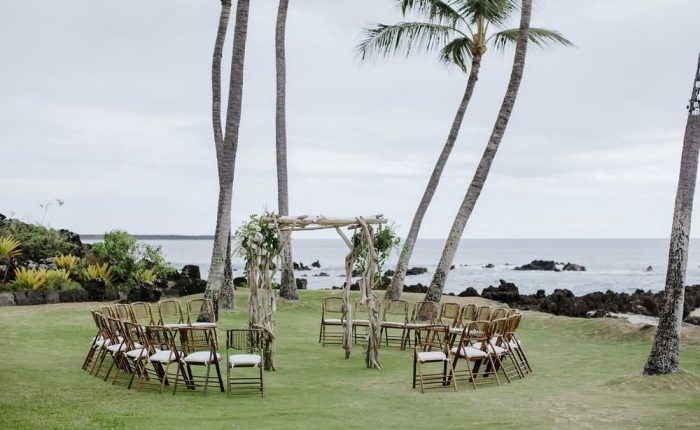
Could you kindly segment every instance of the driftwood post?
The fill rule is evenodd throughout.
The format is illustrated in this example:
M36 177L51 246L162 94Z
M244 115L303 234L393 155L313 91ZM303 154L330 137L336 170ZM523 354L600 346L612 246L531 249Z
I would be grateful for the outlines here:
M368 310L369 326L369 330L367 346L366 363L368 368L372 368L381 369L382 367L379 361L379 347L381 339L381 330L378 312L377 300L373 290L374 289L375 277L378 271L378 257L375 250L374 237L373 229L361 218L358 218L358 222L361 226L364 237L364 245L367 249L367 255L365 263L365 269L360 283L361 287L362 300Z

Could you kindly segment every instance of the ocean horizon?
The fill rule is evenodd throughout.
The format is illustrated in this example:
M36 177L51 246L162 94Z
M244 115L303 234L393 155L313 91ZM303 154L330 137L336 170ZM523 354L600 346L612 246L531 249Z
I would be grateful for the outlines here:
M605 238L595 239L470 239L462 239L446 283L445 292L456 294L471 286L479 291L491 285L498 285L500 279L515 283L522 293L531 294L542 288L547 294L558 288L568 289L579 295L600 291L632 292L637 289L659 291L664 288L669 239L656 238L620 239ZM340 239L294 238L292 242L294 261L310 266L317 259L322 267L294 272L297 277L307 279L309 289L326 289L342 285L344 272L344 257L348 249ZM207 276L213 242L211 237L172 235L134 235L142 242L161 247L167 260L178 268L188 264L199 265L203 278ZM428 285L441 255L445 239L418 239L410 265L427 268L429 273L407 277L405 283L409 285L418 284ZM586 272L517 271L513 269L536 259L578 264L586 267ZM686 285L700 283L700 251L694 244L700 244L697 239L691 239ZM242 276L244 260L234 253L233 264L236 276ZM397 246L382 271L393 269L400 250ZM96 241L101 235L82 235L87 243ZM319 276L322 272L329 276Z

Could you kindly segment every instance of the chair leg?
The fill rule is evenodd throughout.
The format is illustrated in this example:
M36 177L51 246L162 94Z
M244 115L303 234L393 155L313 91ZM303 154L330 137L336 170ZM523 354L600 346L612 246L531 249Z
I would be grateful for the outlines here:
M220 369L219 363L218 359L215 363L215 368L216 370L219 383L220 391L223 392L225 391L223 382Z
M207 395L208 387L209 380L211 367L211 363L207 363L206 365L205 363L206 368L206 372L204 390L204 396L206 396Z
M260 390L261 398L264 397L264 392L263 373L264 375L262 366L258 366L259 370L260 384Z
M227 378L226 387L227 397L230 397L231 393L231 366L227 361Z

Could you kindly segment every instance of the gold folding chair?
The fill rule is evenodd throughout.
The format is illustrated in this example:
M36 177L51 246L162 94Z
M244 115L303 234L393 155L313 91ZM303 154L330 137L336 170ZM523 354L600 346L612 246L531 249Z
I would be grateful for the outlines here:
M486 321L473 321L466 324L460 337L458 344L450 350L451 359L456 377L466 374L467 378L472 384L475 390L479 384L480 385L493 382L500 385L496 367L493 359L493 355L488 352L490 322ZM459 371L459 364L462 360L465 364L465 370ZM493 379L487 377L493 375Z
M119 303L114 306L116 312L117 318L121 320L121 321L125 321L136 322L130 304L123 304Z
M476 320L476 310L477 308L475 304L471 303L470 304L466 304L462 306L461 313L461 320L462 326L472 321Z
M222 358L218 351L218 347L216 339L216 329L212 327L180 327L179 334L182 351L182 359L177 371L173 393L175 395L181 378L189 390L195 390L203 381L203 394L206 396L210 379L211 367L215 368L221 392L225 391L219 364ZM204 375L195 375L193 372L193 367L204 367L206 371Z
M505 307L500 307L496 308L492 308L490 316L490 321L493 321L497 319L501 319L506 317L509 310L509 308Z
M319 341L324 347L326 343L342 343L343 333L343 327L345 323L344 318L344 307L342 298L338 297L324 297L322 301L322 315L319 336ZM340 327L341 329L340 333L331 332L327 332L327 326L336 327Z
M150 303L144 302L132 302L131 305L132 310L135 321L143 326L154 325L155 322Z
M231 329L227 331L227 396L253 391L260 394L262 398L264 394L263 373L263 360L264 330L260 329ZM254 378L250 373L247 377L241 370L242 375L234 377L234 370L237 374L238 369L246 369L244 368L253 369L257 375ZM236 387L235 393L234 386Z
M183 315L181 304L179 300L169 299L158 302L159 318L159 325L174 327L186 326Z
M491 317L491 307L486 305L477 308L476 311L474 319L476 321L489 321L491 320L490 315Z
M516 313L509 317L509 323L506 330L506 339L508 342L510 348L514 353L517 364L521 371L521 374L532 373L532 369L523 348L522 342L517 338L516 333L522 318L522 314Z
M204 326L208 326L216 323L216 319L211 299L199 298L201 299L192 299L187 301L187 321L190 325L195 326L201 325Z
M419 327L415 329L415 342L413 358L413 387L415 390L417 382L420 384L421 392L424 393L426 388L433 388L444 387L452 385L455 391L457 391L457 385L454 370L449 352L449 346L447 341L448 335L448 327L444 325L429 325ZM438 364L442 366L438 371L434 371L426 372L424 367L433 364Z
M437 303L430 301L415 302L410 320L406 325L406 330L404 338L402 342L401 349L405 349L406 345L411 343L410 337L412 332L422 327L435 324L438 314L438 307Z
M369 319L363 319L365 318L369 318L369 311L367 306L365 302L362 298L358 298L355 303L353 310L352 329L353 339L354 343L357 343L357 328L359 327L364 328L365 332L366 333L370 325ZM381 302L377 302L378 312L381 312Z
M149 380L152 376L148 371L147 364L148 357L156 352L154 348L150 344L141 325L137 323L128 321L122 321L122 325L124 329L126 345L128 350L124 354L130 365L132 371L132 375L127 388L131 388L135 377L139 376L139 383L136 390L141 388L143 382Z
M87 353L82 366L82 370L91 370L103 346L107 343L107 346L109 341L99 320L100 316L96 309L91 309L90 311L97 330L95 335L90 343L90 347Z
M501 370L507 381L511 383L511 378L516 376L523 379L524 374L522 373L516 358L515 353L511 348L507 340L508 325L511 322L506 318L499 318L492 321L489 330L488 346L487 350L493 357L496 368L496 371Z
M115 373L112 379L113 386L122 372L131 376L133 370L125 354L132 349L140 347L133 340L129 338L123 326L122 321L116 318L111 318L107 317L106 321L110 331L111 341L110 345L106 347L107 353L111 356L112 361L104 377L105 382L107 380L112 370L115 369Z
M181 360L181 353L175 341L174 332L169 328L162 326L152 325L146 327L146 335L148 342L153 348L155 352L148 357L148 361L154 368L159 381L159 390L162 395L165 386L169 384L170 378L176 379L176 374L170 373L170 367L173 363L178 367Z
M406 334L406 328L408 321L408 302L401 300L397 300L395 301L385 301L383 306L384 310L382 315L380 337L384 337L386 346L390 346L390 342L396 343L402 350L404 346L404 341ZM388 332L391 330L401 330L401 336L392 335Z

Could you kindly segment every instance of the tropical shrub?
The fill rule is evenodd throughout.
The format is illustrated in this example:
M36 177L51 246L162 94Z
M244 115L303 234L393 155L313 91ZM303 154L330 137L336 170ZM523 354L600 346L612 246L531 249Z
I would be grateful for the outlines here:
M144 269L137 272L133 274L133 280L137 283L147 282L151 282L151 283L155 281L157 276L156 275L154 269Z
M86 267L83 273L83 279L86 281L101 279L106 285L110 285L112 281L113 273L113 268L108 263L104 263L100 265L90 265Z
M22 253L15 258L22 263L29 260L37 261L55 256L61 254L71 254L80 256L84 253L81 245L75 238L75 234L65 230L58 230L45 227L41 225L25 223L16 219L5 219L0 221L0 237L10 237L22 243Z
M99 263L111 265L115 282L123 283L129 285L135 283L135 275L147 269L152 270L155 278L164 277L176 270L166 262L160 247L139 243L135 238L124 231L115 230L105 233L103 241L92 245L90 253L85 259L94 259Z
M10 284L13 289L18 289L35 290L41 288L46 282L45 275L46 271L41 269L40 270L30 269L24 267L19 267L14 270L15 278Z
M21 245L20 241L8 236L0 237L0 260L8 261L17 257L22 253L21 248L20 250Z
M80 258L70 254L65 255L61 254L53 258L53 263L59 268L65 270L69 274L73 273L77 266L80 261Z
M70 277L70 272L62 268L57 270L43 270L43 276L45 280L44 288L56 291L72 290L79 287L79 284L73 281Z

